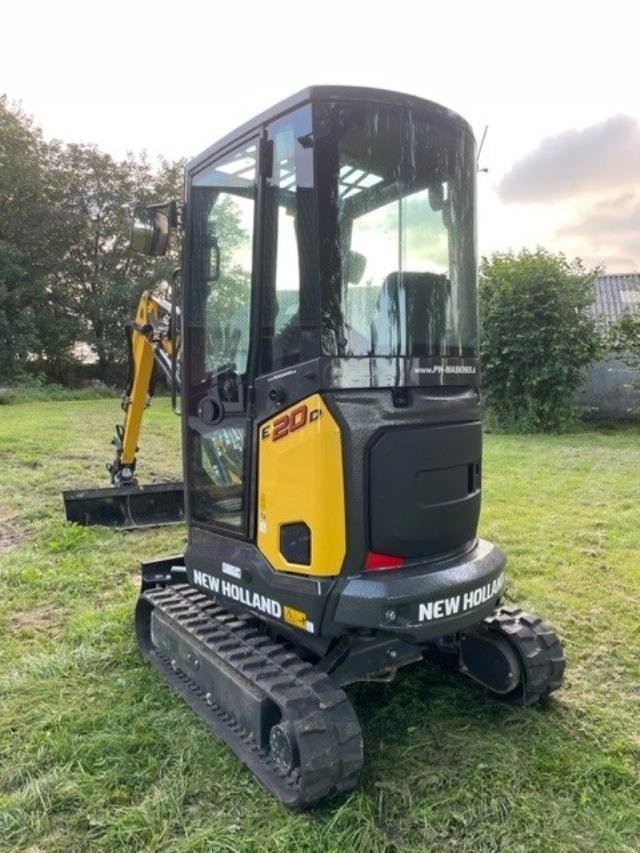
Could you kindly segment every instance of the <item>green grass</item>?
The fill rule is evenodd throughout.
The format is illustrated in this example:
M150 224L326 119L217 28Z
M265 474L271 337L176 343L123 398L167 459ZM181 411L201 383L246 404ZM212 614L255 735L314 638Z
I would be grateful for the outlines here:
M21 385L0 387L0 405L32 402L81 400L98 399L108 397L119 397L120 393L116 389L99 382L83 387L67 387L52 383L34 382Z
M251 775L137 655L131 627L139 560L182 549L183 528L127 533L68 525L63 520L61 489L104 483L112 428L120 413L115 400L28 404L0 407L0 450L3 490L0 500L0 530L12 547L0 555L0 850L327 851L634 851L640 849L640 520L640 431L636 426L610 430L592 428L559 437L487 436L482 536L498 541L508 552L509 596L542 613L564 639L569 666L565 688L539 707L524 711L491 700L454 677L426 664L404 670L392 685L357 686L348 690L364 727L366 762L359 787L349 796L329 802L308 813L290 813L258 786ZM178 422L162 399L149 411L139 469L148 482L178 474L179 446Z

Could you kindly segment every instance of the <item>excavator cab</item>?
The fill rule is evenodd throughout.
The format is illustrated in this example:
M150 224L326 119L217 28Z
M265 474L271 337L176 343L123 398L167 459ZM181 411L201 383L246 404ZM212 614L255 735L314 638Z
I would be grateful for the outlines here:
M475 536L480 494L480 431L477 386L477 313L474 216L475 148L469 128L443 109L410 98L345 89L316 89L273 111L190 163L187 170L184 336L186 500L191 521L259 543L281 570L310 575L338 575L346 558L355 570L377 553L407 559L468 549ZM309 439L310 397L325 393L326 420L341 421L341 449L333 465ZM374 482L402 470L403 488L369 500L360 481L366 467ZM282 481L282 462L276 464L279 486L273 495L264 482L273 452L297 472L290 486ZM411 435L376 435L383 417L393 424L421 422ZM321 504L329 499L336 511L345 483L355 493L349 506L325 519ZM295 516L319 487L318 518ZM309 564L287 558L287 538L311 555ZM287 436L304 447L310 458L289 459ZM433 445L434 468L425 468L420 448ZM347 465L351 470L329 483L329 471ZM363 439L380 445L363 457ZM440 421L458 425L442 432L432 428ZM431 431L416 412L428 408ZM363 408L363 417L346 412L345 405ZM370 420L370 436L354 438ZM347 527L350 523L350 554L346 554ZM278 435L266 442L263 432Z
M181 354L184 498L189 543L184 555L144 563L136 618L140 649L173 686L248 765L265 786L290 806L303 806L354 786L362 760L362 737L355 713L342 687L356 681L392 678L399 667L431 657L449 664L494 696L529 705L559 687L565 663L557 637L542 620L503 603L505 556L497 546L478 538L482 465L475 232L475 143L467 122L444 107L408 95L371 89L315 86L279 104L206 150L187 165L184 213ZM140 244L155 250L163 241L164 220L140 218Z

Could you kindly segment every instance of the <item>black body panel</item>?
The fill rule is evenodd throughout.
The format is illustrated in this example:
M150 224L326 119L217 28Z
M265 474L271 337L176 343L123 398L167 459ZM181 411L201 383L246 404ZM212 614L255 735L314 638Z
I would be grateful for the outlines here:
M436 426L423 426L383 432L369 451L369 491L371 547L376 552L400 556L410 559L443 554L463 547L475 539L480 509L480 469L482 434L480 422Z
M250 610L245 604L247 597L255 594L278 603L282 611L288 606L305 613L310 630L295 632L307 637L311 644L320 632L328 597L335 584L335 578L315 578L275 571L254 543L235 539L203 528L192 526L189 546L185 554L188 581L196 587L220 598L229 609ZM260 616L280 626L286 626L282 612L278 616L277 607L270 612L253 610ZM198 572L206 574L204 583L198 581ZM233 598L238 589L242 589L242 597Z
M504 582L503 571L506 560L502 550L482 539L465 554L435 561L416 561L396 570L367 572L336 578L313 578L274 571L254 545L192 528L192 542L185 555L188 582L233 611L254 613L321 657L327 652L330 640L357 628L379 631L414 642L422 642L468 627L484 618L499 598ZM286 607L306 613L306 631L286 623ZM179 565L179 560L156 563L156 582L162 583ZM446 613L444 598L454 598ZM144 575L148 577L154 568L150 563ZM477 597L466 600L464 595Z
M372 389L365 391L333 391L323 395L342 431L347 523L347 551L342 574L360 573L364 567L368 551L373 549L372 531L370 526L369 497L371 486L369 459L370 450L381 437L388 435L396 448L403 448L404 437L412 430L431 430L439 425L472 424L471 432L477 437L477 429L480 416L480 398L476 387L453 387L407 388L406 396L398 398L391 389ZM470 526L466 524L456 545L444 550L462 553L472 545L476 535L475 528L467 536ZM419 556L433 559L436 553L434 548ZM387 465L392 466L400 463L391 455ZM389 496L392 502L400 499L400 495L393 493ZM466 454L465 448L459 448L465 460ZM397 520L395 509L392 517Z
M503 589L506 557L498 547L484 540L479 540L476 546L464 556L428 563L421 563L384 571L365 572L358 576L343 579L336 591L337 604L331 620L339 625L366 628L387 632L422 642L460 631L480 621L492 611Z
M255 384L255 411L258 422L271 417L274 413L314 393L335 389L388 389L396 387L422 387L427 388L451 386L454 393L479 385L479 369L478 360L473 358L458 358L360 357L334 358L323 356L257 378Z

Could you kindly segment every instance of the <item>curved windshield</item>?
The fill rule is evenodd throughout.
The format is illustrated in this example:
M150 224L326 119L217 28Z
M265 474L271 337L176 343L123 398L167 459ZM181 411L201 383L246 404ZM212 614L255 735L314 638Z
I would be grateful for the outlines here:
M324 245L328 264L323 275L322 347L325 354L340 356L408 356L412 357L475 356L477 345L477 312L474 197L475 177L475 148L472 136L459 125L428 117L417 111L386 106L331 103L323 120L324 131L318 141L318 165L327 191L321 201L321 217L324 221Z

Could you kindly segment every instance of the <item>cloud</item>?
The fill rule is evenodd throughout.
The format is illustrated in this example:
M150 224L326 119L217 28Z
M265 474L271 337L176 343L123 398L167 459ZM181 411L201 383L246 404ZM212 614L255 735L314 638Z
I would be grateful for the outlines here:
M634 272L640 269L640 194L629 192L599 200L590 207L578 210L575 220L556 231L556 237L573 241L581 254L596 258L598 263L605 263L609 271Z
M535 150L514 165L498 185L498 194L503 202L546 202L568 199L589 193L629 186L640 181L640 123L630 116L618 115L581 130L572 129L543 140Z
M637 245L640 241L640 196L630 193L626 193L615 197L599 201L586 211L580 211L578 220L563 227L557 232L559 236L574 236L593 237L605 239L613 237L625 240L631 235Z

